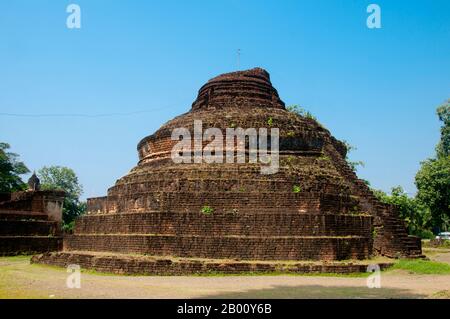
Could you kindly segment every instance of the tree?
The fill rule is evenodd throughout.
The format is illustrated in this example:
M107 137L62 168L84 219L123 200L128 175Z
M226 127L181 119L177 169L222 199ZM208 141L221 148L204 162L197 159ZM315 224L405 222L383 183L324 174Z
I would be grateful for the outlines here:
M450 155L436 159L429 159L423 162L422 165L415 178L415 182L418 190L417 197L420 201L430 209L432 218L432 225L435 231L438 232L450 226L449 222L450 218Z
M28 168L26 167L24 163L18 160L19 155L6 151L10 148L9 144L0 142L0 192L4 192L7 193L26 189L26 185L19 176L29 172Z
M418 190L417 197L421 202L429 208L431 212L433 229L437 232L450 226L450 100L446 100L448 101L436 109L439 120L443 122L441 129L441 137L436 149L436 157L425 161L421 163L421 167L415 178L415 182Z
M430 210L416 198L410 198L400 185L391 189L391 196L380 190L373 190L374 194L381 202L390 204L396 207L399 214L399 217L405 221L409 234L419 236L423 238L430 238L434 237L430 229L431 227L431 217Z
M71 228L76 217L83 215L86 209L86 204L80 201L80 196L82 195L83 191L82 185L79 183L78 178L74 171L70 168L58 166L52 166L50 167L44 167L39 170L37 174L41 182L41 189L46 190L64 190L66 194L63 207L63 223L66 228Z
M439 142L436 148L437 158L445 157L450 155L450 98L444 104L437 108L437 113L439 120L443 122L441 129L441 137Z

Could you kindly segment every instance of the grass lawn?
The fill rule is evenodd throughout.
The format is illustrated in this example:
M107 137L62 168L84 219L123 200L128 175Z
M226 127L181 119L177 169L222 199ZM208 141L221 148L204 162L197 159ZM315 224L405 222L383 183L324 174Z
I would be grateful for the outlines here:
M418 274L436 274L441 275L450 274L450 265L446 263L439 262L427 260L417 260L401 259L394 264L388 271L398 269L407 271L411 273Z
M65 284L67 277L66 269L59 267L30 264L30 256L0 257L0 299L7 298L124 298L170 297L178 298L343 298L449 298L448 282L450 281L450 264L441 262L426 260L390 260L396 264L389 269L382 272L382 289L370 289L366 287L366 278L370 273L343 275L329 273L325 274L299 274L269 273L265 274L243 273L238 276L216 273L212 273L200 275L163 277L159 276L125 276L101 273L82 269L83 277L82 289L67 289ZM382 260L373 260L374 264Z

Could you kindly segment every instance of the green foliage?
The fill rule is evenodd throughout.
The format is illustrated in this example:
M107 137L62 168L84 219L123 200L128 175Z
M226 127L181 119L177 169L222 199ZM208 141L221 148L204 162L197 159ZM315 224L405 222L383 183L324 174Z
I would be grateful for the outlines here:
M296 185L293 185L293 193L300 193L301 189L300 186Z
M312 115L312 113L306 110L302 107L298 105L291 105L286 107L286 109L290 112L303 117L312 119L317 121L316 117Z
M271 117L269 117L267 121L267 124L270 126L274 125L273 124L273 118Z
M450 265L446 263L416 259L402 259L393 265L392 270L397 269L405 270L412 273L419 274L450 274Z
M318 160L325 161L330 161L331 159L330 157L324 154L321 154L321 156L317 158Z
M450 99L447 102L437 108L437 114L439 119L442 123L441 130L441 138L436 148L436 157L432 159L428 159L421 163L421 167L415 178L415 182L418 190L417 197L420 201L430 209L432 218L433 229L437 232L450 228Z
M342 142L345 146L347 151L345 161L346 159L347 163L354 172L356 172L359 166L364 167L365 165L366 164L362 161L351 161L349 158L349 154L352 150L353 151L357 150L357 148L348 143L346 140L342 140Z
M357 171L358 166L364 167L365 165L366 164L362 161L352 161L349 159L349 155L351 151L353 151L357 150L357 148L348 143L345 139L341 142L345 145L347 151L346 153L346 157L345 159L352 170L355 172Z
M10 148L9 144L0 142L0 192L7 193L26 189L26 185L19 176L29 172L28 168L27 168L23 162L19 161L19 157L17 154L6 151Z
M431 216L430 211L428 208L415 198L408 197L401 186L398 186L391 189L391 196L379 190L374 190L375 196L382 202L393 205L397 208L400 218L404 220L406 223L409 234L419 236L422 238L430 238Z
M211 207L207 205L206 205L202 207L201 211L203 214L208 215L212 214L214 211L215 210Z
M441 136L440 141L436 148L437 156L438 158L450 156L450 98L444 104L437 108L437 113L439 120L443 122L441 129Z
M49 167L44 167L39 170L37 174L41 182L42 189L58 189L63 190L67 193L67 197L77 198L81 195L83 191L82 186L78 183L78 178L75 173L72 169L66 167L56 166Z
M415 235L423 239L434 239L436 237L432 231L427 229L421 229L420 231L419 229Z
M370 181L369 181L365 179L361 179L366 185L370 187L371 185Z
M79 183L78 178L74 171L70 168L58 166L52 166L50 167L44 167L37 172L37 174L41 182L41 189L46 190L64 190L66 194L63 207L63 227L70 228L71 223L79 216L85 213L86 209L86 203L80 201L79 197L82 195L83 189L81 184Z
M450 155L436 159L430 159L423 162L422 165L415 178L415 182L418 190L417 197L420 201L430 209L432 218L433 226L439 230L448 228L450 224Z
M378 233L377 229L374 227L372 230L372 239L375 239L377 237Z
M66 224L63 224L63 228L64 232L72 232L74 228L75 224L75 221L72 221Z

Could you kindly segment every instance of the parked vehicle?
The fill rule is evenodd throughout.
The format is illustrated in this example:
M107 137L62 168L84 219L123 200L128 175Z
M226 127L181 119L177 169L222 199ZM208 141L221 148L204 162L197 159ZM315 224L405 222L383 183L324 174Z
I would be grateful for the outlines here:
M450 232L443 232L439 233L436 237L436 239L441 239L450 240Z

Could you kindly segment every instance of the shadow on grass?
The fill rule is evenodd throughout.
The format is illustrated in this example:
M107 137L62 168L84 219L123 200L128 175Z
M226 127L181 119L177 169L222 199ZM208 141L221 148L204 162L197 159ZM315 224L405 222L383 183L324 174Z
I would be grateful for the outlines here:
M364 287L327 287L316 285L303 285L299 286L277 286L270 288L249 290L244 292L235 292L223 293L207 296L206 299L212 299L221 298L225 299L229 298L244 299L259 298L264 299L268 298L279 299L402 299L423 298L427 297L425 295L415 294L405 289L383 288L374 288L372 289Z

